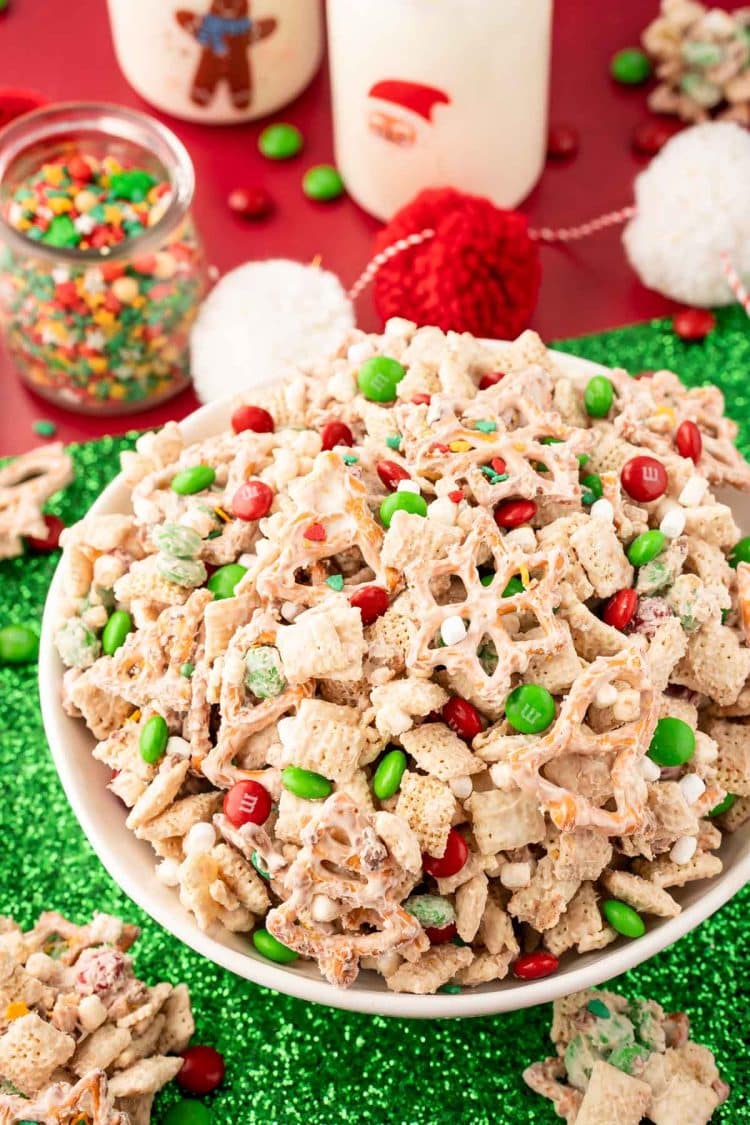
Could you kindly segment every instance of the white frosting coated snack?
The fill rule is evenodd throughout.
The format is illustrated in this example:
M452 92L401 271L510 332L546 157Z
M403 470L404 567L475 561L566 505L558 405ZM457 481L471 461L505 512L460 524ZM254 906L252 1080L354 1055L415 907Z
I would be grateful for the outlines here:
M187 447L173 422L122 457L133 505L130 514L88 517L63 533L66 614L57 631L65 708L85 721L97 741L93 755L113 769L110 789L129 807L127 826L155 849L160 877L202 926L254 932L259 952L289 958L269 937L317 963L329 981L348 987L362 968L379 971L394 990L430 993L450 982L468 986L504 978L524 946L555 956L601 948L617 938L608 901L646 916L674 916L681 907L667 889L719 873L721 829L734 830L750 812L750 647L750 566L730 555L742 532L711 490L722 483L750 489L750 470L732 444L736 431L714 386L686 390L669 371L636 381L620 370L592 389L574 381L532 332L498 351L470 337L394 321L382 337L351 333L334 359L243 405L231 430Z

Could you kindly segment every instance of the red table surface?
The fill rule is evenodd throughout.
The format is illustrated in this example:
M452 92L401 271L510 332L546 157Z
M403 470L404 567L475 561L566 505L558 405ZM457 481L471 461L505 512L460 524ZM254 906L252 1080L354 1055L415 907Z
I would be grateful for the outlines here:
M307 141L302 155L281 165L269 163L257 151L258 124L218 127L189 124L160 114L186 144L195 163L197 175L196 213L212 262L223 272L247 260L281 256L308 262L317 256L349 286L367 261L378 223L347 198L331 204L313 204L301 194L300 178L307 166L334 158L328 78L325 65L308 90L279 116L300 126ZM608 76L608 60L617 48L637 43L643 26L657 13L657 0L631 0L593 5L590 0L557 0L554 31L550 120L574 124L581 133L581 151L572 162L548 166L535 190L522 207L534 225L571 225L631 202L634 177L646 161L634 155L629 144L631 129L647 114L645 89L618 87ZM128 86L115 63L104 0L78 0L73 4L35 0L12 0L0 20L0 84L37 88L50 99L100 99L150 109ZM569 247L543 247L543 290L531 325L547 339L582 334L664 314L674 309L672 303L641 286L626 261L618 230L611 230ZM22 452L37 442L30 424L41 416L55 421L60 439L70 441L159 424L171 417L181 418L198 404L190 391L153 410L118 418L93 418L70 414L36 398L21 385L6 355L0 355L0 379L3 401L0 417L0 453ZM241 185L264 184L276 202L275 214L257 225L236 218L225 205L229 191ZM368 292L358 302L359 325L370 331L380 327Z

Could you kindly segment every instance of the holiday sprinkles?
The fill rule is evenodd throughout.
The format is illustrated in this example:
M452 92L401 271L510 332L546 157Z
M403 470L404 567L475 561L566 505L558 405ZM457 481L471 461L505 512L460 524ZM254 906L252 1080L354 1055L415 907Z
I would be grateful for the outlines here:
M532 981L556 972L563 959L642 936L656 920L681 913L679 887L721 872L720 841L750 816L750 646L750 547L714 489L725 484L750 490L750 469L732 444L736 431L716 387L686 390L669 371L636 380L614 369L577 383L531 332L498 351L472 338L392 319L382 337L353 332L333 359L235 407L229 430L190 446L172 422L123 455L123 478L132 491L130 512L89 518L63 532L65 600L56 632L66 710L85 721L97 742L93 754L113 770L109 787L128 808L127 826L155 849L158 875L205 930L218 924L247 937L247 950L289 967L311 959L332 984L348 988L363 969L380 973L391 990L426 994L502 980Z
M0 251L0 318L20 374L40 393L75 409L111 412L134 409L170 395L187 383L187 340L204 288L205 261L190 218L184 219L153 252L140 252L139 241L166 215L172 199L171 185L159 172L106 155L101 159L80 147L48 160L17 184L2 205L1 219L30 244L27 252L9 244Z

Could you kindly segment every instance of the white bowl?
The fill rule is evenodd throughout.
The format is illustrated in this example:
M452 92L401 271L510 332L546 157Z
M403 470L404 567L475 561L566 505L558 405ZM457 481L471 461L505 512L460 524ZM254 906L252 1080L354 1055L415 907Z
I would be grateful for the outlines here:
M615 977L671 945L725 903L750 879L750 826L725 838L720 853L725 865L722 873L712 880L693 883L677 893L683 912L675 919L650 919L646 935L635 941L622 940L602 951L565 957L557 974L535 982L524 982L511 978L454 994L419 996L389 992L379 975L363 971L350 990L339 990L321 978L313 962L281 966L259 957L249 939L220 928L210 934L201 931L190 914L180 904L176 891L166 887L155 877L153 850L125 827L126 811L106 787L111 771L90 755L94 740L82 721L69 718L60 706L62 666L52 643L62 592L59 568L51 584L44 613L39 662L39 677L42 713L48 741L67 797L89 841L111 876L138 905L183 943L241 977L294 996L340 1008L390 1016L424 1018L465 1017L506 1012L549 1001ZM223 400L205 406L186 418L181 426L188 441L200 440L228 427L232 403ZM128 511L128 488L116 478L103 492L90 511L97 514ZM572 374L584 378L604 368L560 353L559 364ZM740 524L750 530L750 500L733 493L730 499Z

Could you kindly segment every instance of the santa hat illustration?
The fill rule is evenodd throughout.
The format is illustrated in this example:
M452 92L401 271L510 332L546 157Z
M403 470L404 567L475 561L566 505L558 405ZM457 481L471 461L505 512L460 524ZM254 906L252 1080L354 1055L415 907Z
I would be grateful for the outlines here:
M435 87L406 80L390 79L377 82L369 90L368 97L382 100L421 117L431 123L433 110L436 105L452 103L450 97L443 91Z

